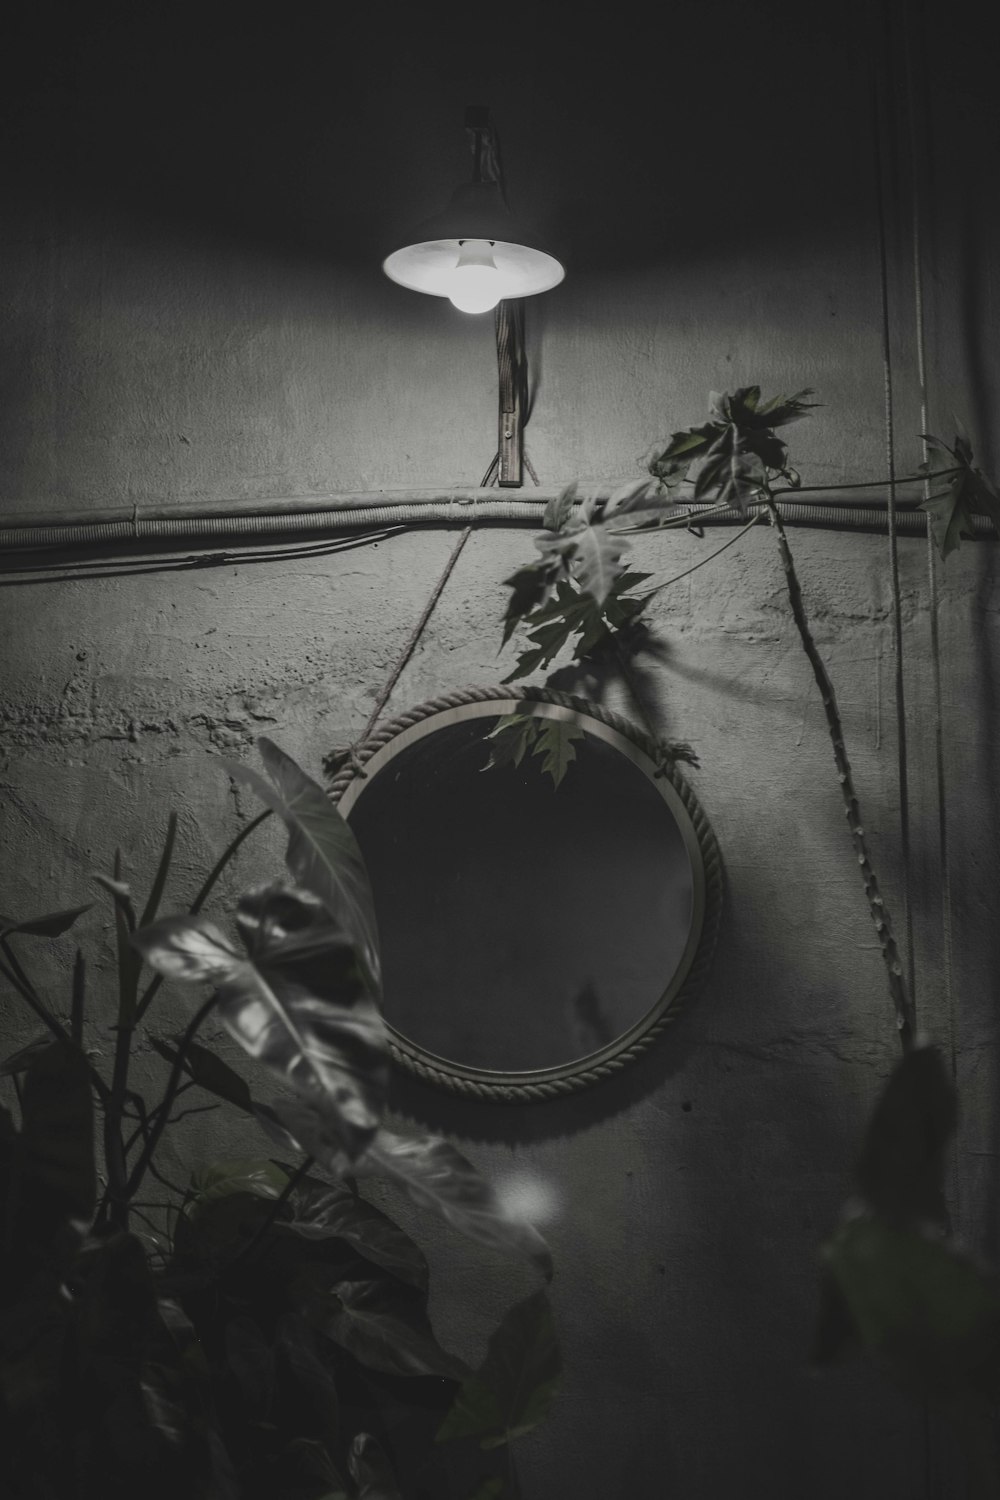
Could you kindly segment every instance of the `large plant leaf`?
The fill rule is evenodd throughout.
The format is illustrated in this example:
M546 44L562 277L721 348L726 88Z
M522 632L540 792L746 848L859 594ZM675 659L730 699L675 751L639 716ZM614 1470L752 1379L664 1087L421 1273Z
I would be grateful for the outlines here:
M226 1367L239 1385L241 1395L252 1413L266 1416L274 1393L276 1374L275 1353L259 1324L249 1315L243 1314L232 1318L225 1324L224 1337Z
M425 1293L428 1283L428 1269L425 1257L418 1245L390 1218L341 1184L329 1184L306 1178L292 1193L289 1204L292 1216L278 1227L307 1241L335 1238L345 1241L368 1260Z
M489 1341L487 1356L480 1368L466 1380L456 1397L455 1402L438 1433L438 1441L470 1436L478 1438L482 1449L495 1448L534 1429L547 1416L561 1378L561 1358L547 1295L539 1290L510 1309Z
M360 1433L352 1441L348 1459L350 1472L357 1486L358 1500L403 1500L388 1460L371 1434Z
M81 916L91 909L93 902L81 906L27 919L18 919L0 915L0 939L14 933L52 937L60 935L71 927Z
M336 1135L349 1161L362 1153L376 1130L383 1106L389 1064L384 1026L357 961L355 949L332 918L326 903L310 891L278 883L245 893L239 903L237 921L251 957L242 960L213 925L200 919L169 918L137 933L133 939L153 967L169 976L188 979L207 978L216 985L218 1017L240 1045L294 1092Z
M927 1046L910 1051L897 1065L874 1110L858 1166L858 1183L870 1208L890 1222L911 1223L930 1220L944 1227L947 1217L944 1199L945 1149L956 1125L956 1097L939 1051Z
M241 1158L217 1161L197 1168L192 1172L190 1182L192 1198L189 1211L196 1214L202 1204L237 1194L248 1194L271 1200L278 1199L287 1186L289 1175L284 1168L267 1159L246 1159Z
M238 762L225 761L228 772L252 787L262 799L285 823L290 835L285 860L294 880L324 902L335 921L349 934L363 956L376 992L379 983L380 963L374 904L366 868L353 832L320 785L305 774L294 760L264 736L256 743L273 786L252 769Z
M534 753L542 758L542 771L551 776L555 788L559 786L576 754L574 742L583 738L584 732L580 725L561 719L546 719L540 723Z
M892 1225L872 1213L847 1219L823 1247L823 1256L848 1307L859 1337L868 1350L887 1364L900 1385L926 1394L947 1395L975 1392L995 1397L1000 1391L1000 1287L994 1274L987 1273L938 1235Z
M538 1231L526 1221L513 1216L504 1209L491 1186L456 1148L443 1139L428 1136L404 1137L382 1129L356 1167L357 1173L391 1178L419 1206L433 1211L468 1237L492 1247L525 1255L550 1279L552 1272L551 1254Z
M189 1041L184 1049L182 1068L189 1078L200 1087L248 1114L253 1114L255 1106L247 1082L210 1049ZM167 1061L173 1065L178 1055L181 1036L169 1041L152 1035L149 1039L150 1045Z
M330 1285L327 1267L317 1266L313 1275L298 1277L294 1294L301 1297L301 1313L362 1364L391 1375L406 1376L434 1375L460 1379L468 1372L464 1364L439 1346L428 1318L423 1294L398 1282L382 1278L369 1280L343 1280Z
M513 682L548 666L563 648L575 638L573 660L583 660L596 649L611 640L614 632L637 618L651 597L651 593L637 596L627 593L646 581L651 575L630 570L619 573L605 602L602 606L570 580L561 579L551 599L528 618L530 647L519 656L514 668L502 681Z
M544 533L535 540L545 560L561 559L566 575L571 578L600 605L605 602L614 584L626 543L600 520L593 519L585 510L580 519L564 530L556 533Z
M544 606L551 597L557 585L560 574L560 565L549 560L540 559L533 563L522 566L504 581L504 585L512 590L504 616L501 647L507 643L519 623L537 609Z
M319 1431L323 1439L323 1452L318 1456L325 1480L330 1487L344 1488L342 1479L331 1463L326 1445L335 1443L339 1434L340 1403L333 1371L320 1355L317 1346L318 1336L308 1323L298 1315L285 1313L277 1320L275 1350L279 1358L279 1371L286 1385L289 1379L295 1388L293 1398L297 1409L305 1404L310 1415L309 1431Z

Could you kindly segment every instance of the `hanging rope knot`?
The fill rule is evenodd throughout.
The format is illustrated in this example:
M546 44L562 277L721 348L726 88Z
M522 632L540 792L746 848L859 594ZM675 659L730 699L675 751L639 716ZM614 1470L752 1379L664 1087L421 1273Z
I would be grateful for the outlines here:
M367 773L358 755L359 744L354 742L345 747L336 748L324 757L322 764L325 775L331 780L345 765L349 764L354 774L362 779L367 779Z
M683 762L695 768L701 768L697 754L689 743L664 740L659 740L655 742L654 778L661 778L668 775L677 762Z

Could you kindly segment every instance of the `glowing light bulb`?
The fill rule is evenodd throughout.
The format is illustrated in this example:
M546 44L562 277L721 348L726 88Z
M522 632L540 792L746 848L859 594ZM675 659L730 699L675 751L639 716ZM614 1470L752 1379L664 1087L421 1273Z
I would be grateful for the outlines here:
M449 301L459 310L470 313L483 313L495 308L504 295L504 280L493 259L491 242L483 240L468 240L461 242L461 253L449 279Z

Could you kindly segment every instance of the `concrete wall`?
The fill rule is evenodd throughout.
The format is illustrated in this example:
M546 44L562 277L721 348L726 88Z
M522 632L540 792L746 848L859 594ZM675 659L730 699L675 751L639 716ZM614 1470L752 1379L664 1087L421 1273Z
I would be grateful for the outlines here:
M387 283L377 265L394 228L431 210L465 174L462 107L486 101L498 119L514 203L547 208L571 246L567 283L526 308L536 400L527 447L542 483L630 478L653 439L703 417L707 391L759 380L770 393L814 386L825 407L788 435L806 483L878 477L885 468L869 67L872 54L892 58L887 139L906 144L900 12L888 46L870 9L681 4L654 24L626 7L599 22L555 7L518 17L381 8L362 18L312 6L262 16L220 7L30 11L8 60L0 312L3 512L477 483L495 448L495 362L490 325ZM543 1187L567 1380L552 1420L517 1450L525 1494L904 1498L959 1493L953 1440L860 1364L815 1377L805 1367L816 1303L816 1247L846 1194L862 1124L896 1055L890 1005L843 818L821 708L788 614L773 539L759 531L661 596L655 614L665 653L649 680L663 732L694 743L702 762L691 778L718 834L727 869L726 920L708 989L650 1056L612 1084L558 1105L478 1109L399 1083L399 1114L445 1129L496 1180ZM0 909L30 912L85 900L118 845L138 885L149 879L170 807L181 815L173 902L181 904L250 805L212 762L266 732L317 773L324 753L357 735L456 539L427 529L323 558L49 583L7 579L0 591L3 680L0 701ZM943 571L940 612L955 961L943 965L925 547L901 543L920 1021L955 1059L964 1111L951 1195L960 1233L996 1254L995 1169L996 614L994 545L967 546ZM917 140L931 136L927 303L932 426L948 437L952 410L965 414L985 463L995 465L995 209L978 168L997 129L990 79L957 6L930 6L933 98L917 100ZM889 580L884 538L801 530L792 536L818 638L836 681L870 837L896 918L901 884ZM532 552L528 531L479 530L469 542L389 707L496 678L503 577ZM442 1237L432 1243L442 1337L473 1357L499 1309L531 1282L518 1269ZM920 459L904 155L887 220L899 468ZM221 1113L193 1121L170 1166L263 1148ZM723 538L672 533L641 543L636 559L669 577ZM100 906L79 927L110 986L113 928ZM262 836L229 885L274 867L280 848ZM69 944L39 963L66 1008ZM5 1051L34 1034L30 1018L8 1008ZM186 1013L181 995L163 998L163 1031ZM107 1054L110 1012L93 1020L92 1045Z

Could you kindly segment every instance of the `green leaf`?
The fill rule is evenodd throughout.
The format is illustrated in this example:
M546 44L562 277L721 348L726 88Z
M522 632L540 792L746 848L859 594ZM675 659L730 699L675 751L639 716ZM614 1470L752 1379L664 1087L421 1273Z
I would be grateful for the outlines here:
M152 967L169 977L210 980L216 987L218 1016L227 1030L248 1054L261 1062L334 1132L348 1161L359 1155L371 1140L381 1117L388 1074L388 1053L382 1017L373 1002L353 945L346 940L324 901L311 891L277 883L245 893L238 906L237 922L251 958L242 960L209 921L187 917L168 918L135 934L133 940Z
M556 533L544 533L535 541L546 560L560 560L566 575L570 577L601 606L613 587L625 545L621 538L614 535L603 522L582 520L572 528Z
M561 719L547 719L541 722L533 753L542 757L543 762L542 769L552 777L554 787L558 787L575 755L574 742L583 738L584 732L580 725Z
M508 641L519 623L533 611L546 604L555 588L559 570L551 562L539 561L522 567L504 581L505 585L513 590L504 616L501 649Z
M932 537L943 559L959 547L961 537L975 535L973 515L987 514L1000 534L1000 496L991 482L974 463L974 456L967 436L961 430L955 438L954 448L950 448L943 441L928 434L922 434L930 449L931 457L921 468L930 477L948 478L946 492L923 501L920 506L928 516Z
M561 1359L547 1295L539 1290L510 1309L489 1341L487 1356L481 1367L463 1384L450 1411L437 1435L439 1442L462 1437L477 1437L483 1449L495 1448L534 1429L548 1414L561 1378Z
M352 1442L348 1459L350 1472L358 1489L358 1500L403 1500L387 1459L374 1438L365 1432L356 1436Z
M551 1254L540 1234L529 1223L506 1212L490 1185L464 1156L446 1140L428 1136L403 1137L382 1128L355 1168L359 1175L385 1176L396 1183L421 1208L432 1210L466 1236L489 1246L526 1255L549 1279L552 1274Z
M755 454L748 453L742 446L738 428L731 423L725 429L705 457L695 481L695 499L700 500L711 498L717 503L726 504L746 515L747 505L759 493L764 477L759 460Z
M537 730L537 720L529 713L516 712L499 718L495 728L484 738L492 743L488 760L482 770L496 769L508 763L518 767L526 751L534 740Z
M0 915L0 939L14 933L52 937L60 935L71 927L79 917L91 909L93 902L85 905L33 918L21 920Z
M956 1123L955 1094L939 1051L925 1046L910 1052L898 1063L872 1114L858 1168L858 1183L870 1208L890 1222L914 1223L925 1219L945 1226L947 1219L944 1197L945 1152Z
M947 1397L976 1391L994 1398L1000 1390L1000 1288L994 1275L985 1271L939 1236L912 1229L895 1227L874 1214L864 1214L845 1221L823 1248L824 1258L849 1309L853 1323L865 1348L885 1362L901 1386L924 1394Z
M226 1366L238 1385L242 1399L253 1413L267 1414L274 1393L276 1373L274 1352L258 1323L246 1314L229 1319L225 1326L224 1339Z
M572 514L576 499L577 487L575 483L571 483L561 491L559 495L547 503L543 516L543 525L545 529L554 532L562 530Z
M325 903L332 917L346 928L361 952L377 993L380 970L377 930L372 893L362 855L352 830L319 784L307 776L290 757L264 736L256 742L273 786L269 785L257 772L239 762L224 761L231 775L252 787L271 810L284 821L290 834L285 860L293 879Z
M467 1372L464 1364L439 1346L427 1315L424 1295L420 1291L386 1279L346 1280L327 1286L328 1276L325 1267L316 1267L314 1277L298 1277L293 1291L303 1316L365 1366L388 1374L405 1377L431 1375L460 1379Z
M200 1087L249 1114L254 1114L254 1103L247 1082L209 1048L190 1042L185 1046L182 1067L187 1076ZM171 1041L149 1036L150 1045L167 1061L173 1064L178 1054L180 1035Z
M190 1178L193 1197L190 1212L196 1213L200 1205L238 1194L247 1194L273 1201L278 1199L287 1186L288 1173L276 1164L266 1159L246 1159L239 1158L222 1160L194 1169Z
M280 1228L307 1241L334 1238L345 1241L368 1260L422 1292L427 1292L428 1269L425 1257L419 1247L393 1220L340 1184L328 1184L307 1178L292 1194L289 1202L292 1218L281 1223Z
M151 923L155 919L168 877L176 835L178 820L176 812L170 812L164 846L150 893L143 911L138 925L145 926Z

